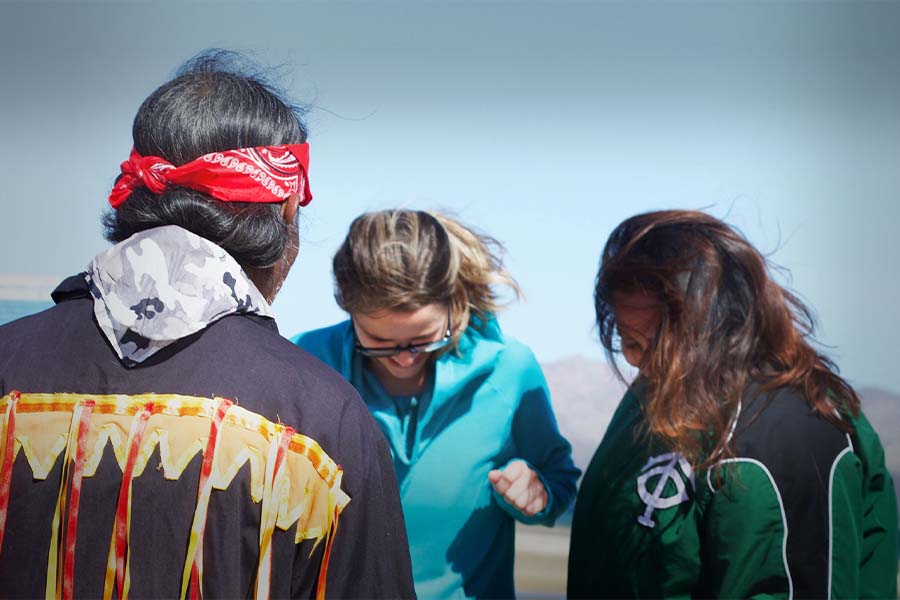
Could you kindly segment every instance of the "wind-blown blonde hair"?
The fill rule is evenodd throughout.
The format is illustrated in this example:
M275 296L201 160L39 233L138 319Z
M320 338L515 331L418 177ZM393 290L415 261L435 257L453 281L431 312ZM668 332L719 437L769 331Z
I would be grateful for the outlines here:
M408 312L436 302L449 305L453 327L453 348L474 315L483 320L497 311L501 306L495 286L505 286L511 289L517 298L521 295L518 285L504 267L502 259L504 248L498 241L440 213L399 209L393 209L362 214L352 222L346 237L333 259L335 298L339 306L351 314L368 314L384 310Z

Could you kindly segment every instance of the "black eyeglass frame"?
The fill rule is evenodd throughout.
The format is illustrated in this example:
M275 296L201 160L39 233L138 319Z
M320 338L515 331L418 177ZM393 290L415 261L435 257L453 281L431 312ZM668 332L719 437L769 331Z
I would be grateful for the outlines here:
M354 347L357 352L364 356L374 358L395 356L403 352L408 352L412 354L422 354L432 352L444 348L451 342L452 336L452 323L450 305L447 308L447 329L443 337L434 341L417 344L411 344L404 346L382 347L367 347L362 345L357 334L355 323L351 319L351 325L354 337Z

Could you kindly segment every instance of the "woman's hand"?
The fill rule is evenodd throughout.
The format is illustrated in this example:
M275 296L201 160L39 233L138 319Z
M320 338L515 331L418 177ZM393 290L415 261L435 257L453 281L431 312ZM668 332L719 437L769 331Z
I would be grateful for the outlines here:
M546 508L548 501L548 494L538 474L528 466L526 462L517 459L510 462L503 470L495 469L489 472L488 476L491 484L498 493L510 504L529 517L539 513Z

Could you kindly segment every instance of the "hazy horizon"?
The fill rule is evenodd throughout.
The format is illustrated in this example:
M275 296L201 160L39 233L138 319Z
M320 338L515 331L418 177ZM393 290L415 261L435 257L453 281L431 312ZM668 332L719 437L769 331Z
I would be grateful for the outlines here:
M609 378L614 374L606 357L593 357L577 353L561 356L549 361L542 361L541 365L544 370L564 367L581 367L584 373L597 366L601 366L603 370L599 375L610 389L624 386L624 383ZM0 287L0 326L19 318L27 316L53 306L52 300L23 299L11 299L2 297L2 287ZM891 389L874 385L857 386L858 393L866 390L893 395L897 395L900 401L900 389ZM629 366L621 362L620 367L627 378ZM900 402L897 411L900 416Z

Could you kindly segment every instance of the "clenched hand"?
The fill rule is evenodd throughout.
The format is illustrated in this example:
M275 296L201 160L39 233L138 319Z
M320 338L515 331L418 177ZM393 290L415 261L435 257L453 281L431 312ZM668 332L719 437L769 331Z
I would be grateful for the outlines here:
M527 516L532 516L541 512L548 504L548 494L538 474L533 470L523 460L513 460L503 470L495 469L489 472L488 476L490 482L494 488L507 502L515 507Z

